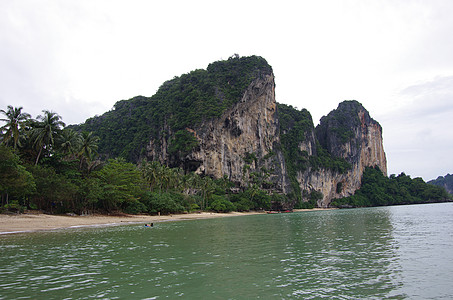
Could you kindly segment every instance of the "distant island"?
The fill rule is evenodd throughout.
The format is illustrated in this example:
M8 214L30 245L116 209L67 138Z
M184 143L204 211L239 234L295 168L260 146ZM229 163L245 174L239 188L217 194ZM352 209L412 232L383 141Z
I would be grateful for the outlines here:
M86 214L96 212L110 213L114 212L160 214L201 211L289 210L296 208L356 207L452 201L445 189L446 185L427 184L420 178L412 179L405 174L387 176L387 163L383 145L381 126L358 101L352 100L342 102L315 126L309 111L276 102L273 70L264 58L258 56L242 57L235 55L226 60L211 63L206 69L195 70L165 82L152 97L137 96L131 99L118 101L111 111L91 118L82 124L66 126L57 113L45 109L35 120L20 107L9 106L1 112L0 176L1 210L22 212L26 209L37 209L51 213L67 213Z
M428 183L430 184L439 186L445 188L447 192L451 195L453 195L453 175L449 174L445 175L447 176L439 176L437 179L429 181Z

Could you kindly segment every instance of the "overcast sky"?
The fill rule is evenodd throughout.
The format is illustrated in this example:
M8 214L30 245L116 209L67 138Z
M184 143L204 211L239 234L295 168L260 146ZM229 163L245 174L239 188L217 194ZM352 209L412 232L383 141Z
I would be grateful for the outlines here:
M276 80L276 97L278 102L310 110L315 123L344 100L358 100L383 127L389 174L404 173L429 180L453 171L453 1L443 0L413 1L409 0L293 1L187 1L39 0L0 0L0 108L5 109L7 105L21 106L35 118L44 108L57 112L67 124L81 123L91 116L99 115L111 109L116 101L131 98L137 95L152 96L164 81L199 68L205 69L210 62L225 59L236 53L242 56L257 55L264 57L273 68Z

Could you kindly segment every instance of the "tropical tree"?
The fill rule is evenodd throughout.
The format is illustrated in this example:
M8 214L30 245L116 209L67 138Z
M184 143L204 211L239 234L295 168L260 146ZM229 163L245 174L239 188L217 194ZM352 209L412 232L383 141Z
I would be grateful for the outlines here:
M213 180L208 176L204 176L206 177L200 177L199 186L202 197L201 209L204 209L209 206L208 202L211 198L215 190L215 186Z
M35 127L33 128L31 133L31 137L33 141L33 145L39 150L36 160L35 165L37 165L43 150L51 151L52 147L55 143L55 139L60 133L65 124L61 121L61 117L57 113L46 110L42 110L44 114L37 117L38 121L35 123Z
M32 117L27 113L23 113L22 110L23 107L14 107L9 105L6 111L2 109L0 111L5 117L0 120L7 123L1 127L2 137L3 142L8 145L12 141L15 149L19 146L21 146L20 142L20 138L21 130L27 120Z
M102 169L93 173L93 177L99 178L102 189L99 194L99 201L103 208L109 211L120 209L136 204L142 194L144 182L140 172L134 164L126 162L124 159L110 159Z
M159 162L155 161L151 162L143 161L140 166L140 170L142 173L142 175L149 187L150 192L154 192L153 191L157 186L158 188L159 183L161 180L162 171L163 167Z
M70 128L65 128L59 136L58 143L60 150L68 157L72 159L73 159L79 149L81 149L82 139L80 134L74 130Z
M182 177L181 183L181 187L185 195L188 195L192 193L196 190L196 185L198 181L199 175L191 172L186 174Z
M87 132L83 131L80 137L80 145L79 154L78 152L80 159L80 168L82 168L83 162L90 166L90 162L95 159L94 158L97 153L99 138L100 137L94 136L92 132Z
M35 185L33 176L21 164L19 156L9 147L5 145L0 145L0 187L1 205L8 204L9 195L17 196L15 198L21 198L30 195L34 191Z

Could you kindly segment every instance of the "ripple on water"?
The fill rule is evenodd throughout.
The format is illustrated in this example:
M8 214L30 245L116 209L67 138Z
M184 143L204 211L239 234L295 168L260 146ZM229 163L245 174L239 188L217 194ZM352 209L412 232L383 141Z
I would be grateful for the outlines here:
M444 207L428 217L431 206L415 206L406 208L399 207L298 213L276 216L255 216L159 224L154 230L143 230L143 226L133 225L102 228L82 228L69 231L42 232L4 237L0 237L0 299L31 298L60 298L75 299L98 298L123 298L151 299L185 297L190 299L211 298L223 299L248 298L299 298L308 299L331 298L343 299L422 298L447 298L453 294L447 274L453 274L453 241L452 206Z

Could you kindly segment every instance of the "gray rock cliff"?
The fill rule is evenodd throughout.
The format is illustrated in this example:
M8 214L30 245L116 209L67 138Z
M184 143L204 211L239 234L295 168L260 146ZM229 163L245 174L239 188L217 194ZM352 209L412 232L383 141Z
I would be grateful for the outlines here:
M277 107L275 99L275 90L274 75L262 75L253 81L244 93L241 100L222 114L220 118L211 119L191 128L186 128L198 141L198 146L190 153L183 157L179 158L179 166L197 173L217 178L225 177L240 186L245 187L257 182L257 177L261 179L260 185L278 192L286 193L289 185L286 175L285 163L281 152L278 147L280 143L279 134ZM151 141L147 148L149 157L158 158L162 163L175 166L167 152L168 139L163 137L159 143ZM168 138L173 133L170 129L166 128Z
M383 146L382 129L378 122L372 119L367 111L361 104L356 101L343 101L338 108L322 118L320 123L315 130L316 136L321 146L325 148L334 157L339 157L344 159L350 164L350 168L343 172L336 171L331 169L322 169L314 170L310 167L304 172L298 172L298 181L302 190L315 190L322 193L323 197L317 203L319 207L328 207L332 199L339 198L351 195L360 187L363 173L366 167L371 167L378 166L383 173L387 176L387 162ZM311 140L308 144L301 147L310 149L316 147Z

